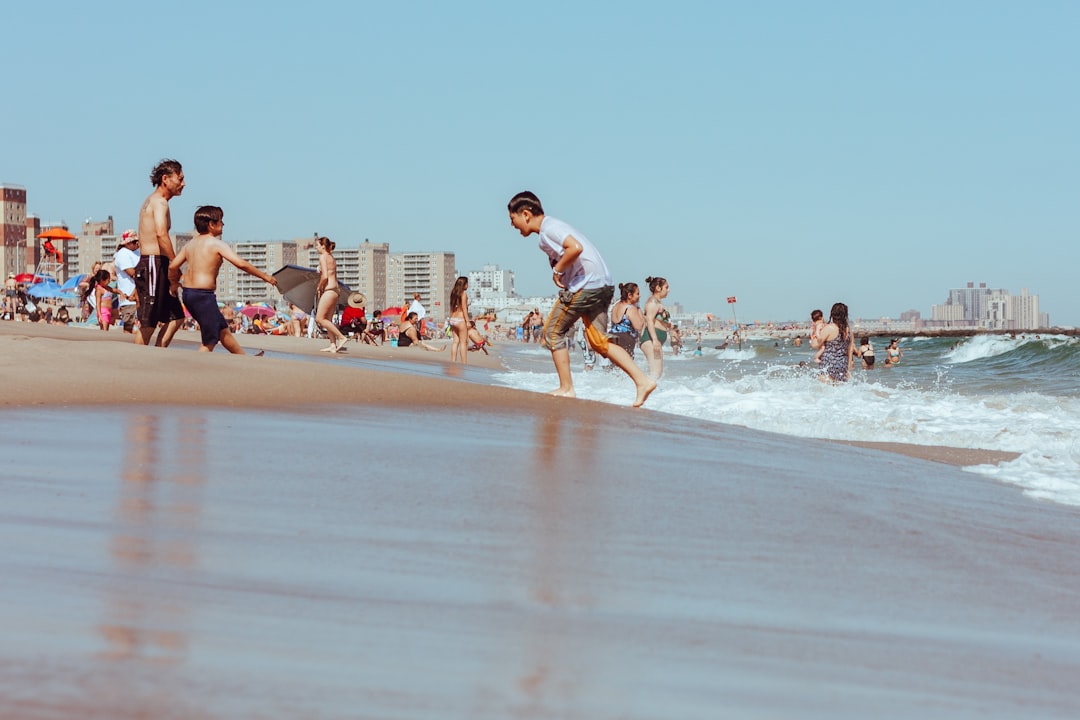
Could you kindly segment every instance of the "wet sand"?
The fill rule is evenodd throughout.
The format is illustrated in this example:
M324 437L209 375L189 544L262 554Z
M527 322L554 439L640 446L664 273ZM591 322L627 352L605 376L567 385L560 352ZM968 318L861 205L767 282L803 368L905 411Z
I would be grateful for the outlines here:
M129 347L119 339L35 335L0 325L4 432L0 445L5 500L0 512L0 717L37 718L657 718L1076 717L1080 710L1080 623L1073 609L1080 586L1080 511L1025 498L1018 490L944 464L870 448L786 437L664 415L479 385L451 367L414 355L431 373L385 373L336 361L247 358Z

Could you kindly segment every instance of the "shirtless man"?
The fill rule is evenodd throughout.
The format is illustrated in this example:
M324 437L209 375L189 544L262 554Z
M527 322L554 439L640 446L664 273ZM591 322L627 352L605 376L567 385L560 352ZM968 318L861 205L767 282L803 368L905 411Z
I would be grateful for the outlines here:
M181 163L175 160L162 160L152 171L150 179L155 189L144 202L139 212L138 231L140 242L141 257L135 271L135 283L138 294L140 331L135 335L135 345L148 345L159 324L164 324L157 338L156 346L167 347L184 320L184 312L177 294L178 287L169 288L168 265L176 255L170 235L171 223L169 200L182 194L185 184Z
M168 267L168 278L172 287L179 287L181 282L181 269L187 262L187 272L184 276L183 299L192 316L199 324L201 335L201 352L211 352L219 341L232 354L245 354L231 332L229 325L218 306L216 295L217 278L223 260L227 260L241 270L255 276L276 287L276 279L238 256L234 250L221 239L224 225L222 208L214 206L201 206L194 213L194 225L198 234L173 258Z

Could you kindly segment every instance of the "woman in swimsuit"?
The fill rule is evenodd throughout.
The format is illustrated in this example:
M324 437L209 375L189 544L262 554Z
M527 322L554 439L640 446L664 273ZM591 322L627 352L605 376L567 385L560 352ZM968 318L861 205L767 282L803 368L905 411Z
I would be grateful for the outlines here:
M401 325L398 336L397 346L403 348L403 347L418 346L422 347L426 350L434 352L439 352L445 349L445 346L437 348L428 344L419 336L416 325L418 318L418 313L414 312L408 312L405 323Z
M669 295L669 283L662 277L649 277L645 280L652 294L645 304L644 313L644 327L641 332L640 339L640 346L647 360L649 368L648 375L654 379L659 379L663 371L663 344L667 337L668 323L671 316L662 304L662 300Z
M321 351L335 353L341 351L348 340L335 325L330 318L337 309L340 291L336 274L336 262L332 254L336 244L327 237L319 237L316 243L319 254L319 267L320 279L317 287L318 301L315 322L326 331L331 341L331 345Z
M640 298L640 289L636 283L630 282L619 284L620 300L611 308L610 317L616 320L611 325L609 331L610 339L625 350L632 358L641 331L644 326L644 318L638 305Z
M902 356L902 351L898 346L899 339L893 338L886 350L886 357L885 366L890 367L899 363Z
M832 308L829 322L820 328L816 338L811 340L811 346L815 348L821 347L823 351L820 360L823 373L819 378L824 381L843 382L849 379L854 351L854 339L848 324L848 307L843 303L835 303Z
M469 322L468 303L466 291L468 287L468 278L460 275L457 279L451 292L449 301L450 309L449 323L452 331L451 361L458 360L460 355L460 362L467 363L467 356L469 341Z

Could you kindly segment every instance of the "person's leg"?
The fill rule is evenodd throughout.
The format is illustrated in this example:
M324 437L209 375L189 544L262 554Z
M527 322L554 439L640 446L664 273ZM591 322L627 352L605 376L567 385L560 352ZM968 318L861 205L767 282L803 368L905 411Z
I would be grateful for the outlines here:
M549 392L550 395L562 397L576 397L572 378L569 352L564 342L561 346L551 350L553 360L559 380L559 386L556 390Z
M183 319L177 319L165 323L158 335L157 344L160 347L168 347L176 333L181 327L183 323Z
M640 407L657 387L656 381L643 372L626 351L615 343L609 343L606 357L632 379L636 387L636 397L632 407Z
M150 345L156 326L148 324L141 324L134 336L134 344L142 346Z
M467 363L469 326L464 320L453 326L453 339L452 360L457 360L457 354L460 354L460 362Z
M330 352L335 352L348 341L345 337L329 318L332 314L338 298L337 293L331 292L324 292L320 297L317 307L316 318L316 323L326 331L331 341Z
M246 354L233 335L228 328L223 328L220 333L220 344L227 349L230 353L235 354L242 355Z

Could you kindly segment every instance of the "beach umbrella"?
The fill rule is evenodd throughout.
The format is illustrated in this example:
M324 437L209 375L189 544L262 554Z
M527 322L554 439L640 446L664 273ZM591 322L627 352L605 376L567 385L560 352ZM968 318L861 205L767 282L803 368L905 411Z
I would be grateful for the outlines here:
M37 283L47 279L53 279L46 276L32 273L22 273L15 276L16 283Z
M43 232L36 236L38 239L55 240L74 240L78 238L66 229L59 227L54 227Z
M62 287L52 280L46 280L33 285L26 293L35 298L47 298L74 297L64 291Z
M292 265L287 265L272 274L278 282L277 288L286 299L307 312L314 312L316 301L316 292L319 281L319 272L313 269ZM339 281L338 307L342 307L351 292L349 287Z
M61 290L66 291L74 291L80 283L81 283L87 278L87 274L79 274L69 279L61 285Z
M263 305L251 305L247 306L243 306L240 310L240 313L250 318L261 317L270 317L277 314L277 309Z

